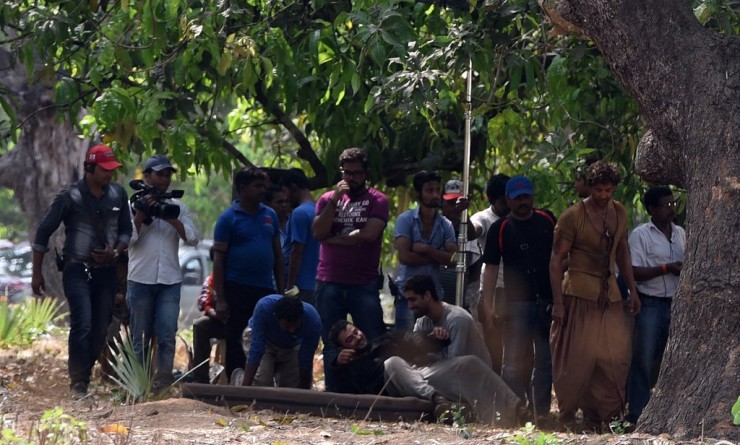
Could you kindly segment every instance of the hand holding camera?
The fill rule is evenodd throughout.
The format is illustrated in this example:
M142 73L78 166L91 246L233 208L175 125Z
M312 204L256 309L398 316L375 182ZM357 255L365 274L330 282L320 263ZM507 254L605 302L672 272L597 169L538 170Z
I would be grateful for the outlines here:
M132 180L128 185L137 192L132 195L130 199L135 216L139 211L145 215L144 224L151 224L154 218L159 218L164 220L177 219L180 213L180 209L178 205L165 203L166 199L180 198L184 195L184 190L174 190L167 192L162 192L140 180Z

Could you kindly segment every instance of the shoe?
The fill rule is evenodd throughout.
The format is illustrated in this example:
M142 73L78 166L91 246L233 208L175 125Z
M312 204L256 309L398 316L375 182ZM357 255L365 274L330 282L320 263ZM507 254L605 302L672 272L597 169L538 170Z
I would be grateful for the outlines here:
M88 396L88 385L83 382L78 382L71 385L70 388L72 395L72 397L76 400L82 399Z
M242 384L244 377L244 369L240 368L238 368L233 371L232 372L230 379L230 385L235 386L242 386Z
M434 406L434 414L436 421L444 423L451 424L454 419L451 412L452 408L452 404L445 398L441 395L436 392L432 398L432 402Z

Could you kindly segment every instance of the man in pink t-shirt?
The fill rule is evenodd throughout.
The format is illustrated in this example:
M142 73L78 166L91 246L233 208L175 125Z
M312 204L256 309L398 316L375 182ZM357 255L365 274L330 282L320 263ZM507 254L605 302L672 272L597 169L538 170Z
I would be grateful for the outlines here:
M328 338L328 330L334 323L351 315L353 321L371 340L385 332L378 290L380 256L383 232L389 218L388 200L383 193L367 186L368 157L364 150L357 148L348 148L341 153L339 160L342 177L334 189L323 194L318 200L312 228L314 237L320 241L319 262L317 272L316 301L323 328L325 377L327 391L335 390L330 364L339 351Z

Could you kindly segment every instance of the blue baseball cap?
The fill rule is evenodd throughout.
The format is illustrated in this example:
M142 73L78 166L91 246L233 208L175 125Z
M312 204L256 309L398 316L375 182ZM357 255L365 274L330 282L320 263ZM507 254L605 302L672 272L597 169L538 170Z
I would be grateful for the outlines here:
M161 171L165 169L170 169L176 173L177 171L172 165L169 160L165 155L157 154L148 159L144 166L143 171L146 172L151 170L157 172Z
M507 197L513 199L519 196L524 195L534 195L533 185L529 179L523 176L516 176L509 179L506 184L506 193Z

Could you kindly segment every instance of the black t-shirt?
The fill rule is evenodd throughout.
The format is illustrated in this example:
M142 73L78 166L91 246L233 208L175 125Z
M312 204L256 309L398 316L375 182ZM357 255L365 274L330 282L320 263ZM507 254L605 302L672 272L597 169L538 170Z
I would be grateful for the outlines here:
M510 217L498 219L492 226L488 232L483 258L483 262L487 264L499 265L503 257L504 263L504 286L507 299L517 301L530 301L534 300L551 301L552 295L549 274L549 264L553 241L553 231L556 221L554 216L549 210L539 209L534 212L532 217L527 220L518 220Z

